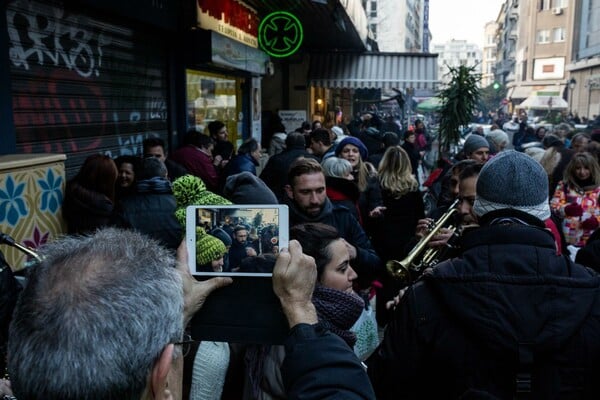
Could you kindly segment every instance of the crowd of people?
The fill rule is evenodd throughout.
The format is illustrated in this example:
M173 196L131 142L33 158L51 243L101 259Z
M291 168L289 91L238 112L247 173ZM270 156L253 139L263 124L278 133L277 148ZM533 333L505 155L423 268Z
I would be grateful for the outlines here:
M3 289L0 339L6 343L9 379L1 381L0 392L21 399L145 398L176 399L323 399L461 398L482 399L542 398L598 398L600 387L596 379L600 366L600 218L599 131L575 132L566 125L532 128L523 117L485 133L473 130L454 159L442 159L426 180L417 173L432 142L421 120L404 132L389 129L369 113L347 126L303 123L296 131L274 137L267 163L260 169L261 144L249 138L235 151L223 123L213 120L204 132L190 131L182 147L169 153L160 138L145 139L142 157L90 156L66 187L63 208L69 234L39 249L44 259L31 269L24 289L13 282L12 271L0 257ZM196 281L187 269L185 242L185 207L190 205L283 203L289 208L290 248L278 248L276 226L229 220L218 226L197 226L196 259L200 271L221 272L253 270L273 273L273 287L291 330L284 346L183 340L187 325L211 292L231 283L231 276ZM426 213L421 187L438 190L436 207ZM193 341L193 352L181 351Z

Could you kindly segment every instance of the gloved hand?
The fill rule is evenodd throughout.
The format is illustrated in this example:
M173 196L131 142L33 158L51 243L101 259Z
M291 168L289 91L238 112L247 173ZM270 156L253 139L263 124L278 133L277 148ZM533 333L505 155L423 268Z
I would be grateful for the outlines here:
M586 230L595 230L600 225L596 217L593 216L588 218L581 223L581 227Z
M564 211L565 215L571 217L579 217L583 215L583 210L581 206L579 204L575 203L568 204L570 205L565 206Z

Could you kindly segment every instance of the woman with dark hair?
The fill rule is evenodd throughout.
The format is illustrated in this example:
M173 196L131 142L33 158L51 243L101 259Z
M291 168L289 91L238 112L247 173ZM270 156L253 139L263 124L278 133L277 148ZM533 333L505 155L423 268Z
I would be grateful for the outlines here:
M551 209L562 218L562 228L567 244L583 247L592 233L600 226L600 210L598 198L600 194L600 167L596 158L587 152L574 154L565 170L563 179L557 186L551 201Z
M361 314L364 307L364 301L353 292L353 282L357 276L351 265L346 243L340 236L336 229L328 225L317 223L307 223L294 226L290 230L290 239L298 240L302 246L303 253L314 258L317 269L317 282L313 295L313 302L317 311L319 323L341 338L352 348L356 342L356 335L350 330ZM285 353L284 346L263 347L250 349L246 357L248 361L248 378L245 389L245 399L282 399L286 397L280 369Z
M127 195L135 193L136 173L139 169L141 165L141 160L139 157L128 155L118 157L114 160L118 170L118 176L115 191L115 195L117 200Z
M110 157L100 154L90 156L85 160L78 173L73 179L67 182L63 207L63 211L68 227L68 234L79 234L90 233L101 227L109 225L109 221L113 213L115 197L115 185L118 175L118 171L115 163Z

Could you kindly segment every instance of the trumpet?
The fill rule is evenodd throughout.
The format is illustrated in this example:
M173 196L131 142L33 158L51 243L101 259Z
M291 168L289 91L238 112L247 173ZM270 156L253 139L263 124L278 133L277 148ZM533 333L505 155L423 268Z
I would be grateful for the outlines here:
M429 230L427 234L422 238L418 242L404 259L400 261L394 260L387 261L386 266L387 270L395 277L407 282L411 282L413 277L421 273L424 269L437 264L439 262L442 249L438 248L427 248L428 244L432 239L457 211L458 199L456 199L448 209L435 223ZM456 236L456 229L449 227L454 230Z

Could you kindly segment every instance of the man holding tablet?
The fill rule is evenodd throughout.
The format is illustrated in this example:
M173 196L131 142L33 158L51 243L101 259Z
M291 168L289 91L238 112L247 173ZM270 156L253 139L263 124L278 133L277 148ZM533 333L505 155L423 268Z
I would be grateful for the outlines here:
M9 334L9 369L13 393L21 400L34 399L55 400L90 398L165 399L180 398L182 357L180 348L184 327L195 312L200 309L211 292L232 282L229 277L217 277L204 282L195 281L187 268L186 249L182 245L178 250L179 266L170 253L139 233L109 228L97 231L93 236L65 237L50 244L40 251L45 260L32 270L29 281L18 302ZM339 338L318 325L316 312L311 300L317 274L314 259L302 254L301 245L292 240L289 251L280 252L273 275L273 289L280 301L291 331L287 341L283 375L289 398L317 399L337 397L348 399L375 399L366 373L350 348Z
M357 271L359 285L365 287L382 271L382 264L380 258L373 249L369 240L363 229L347 208L334 204L327 198L326 191L325 177L321 165L314 159L298 158L290 167L288 174L288 184L286 188L287 198L284 203L289 206L289 215L290 227L301 223L312 222L319 222L335 227L346 242L352 261L352 266Z

